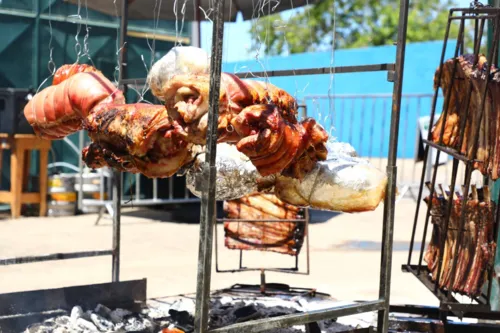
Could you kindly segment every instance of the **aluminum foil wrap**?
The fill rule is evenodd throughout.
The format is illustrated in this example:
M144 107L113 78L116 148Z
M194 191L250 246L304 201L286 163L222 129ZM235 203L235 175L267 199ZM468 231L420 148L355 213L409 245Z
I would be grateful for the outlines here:
M330 142L327 144L328 152L327 161L318 162L316 166L312 171L305 175L304 179L300 180L282 176L277 176L274 190L277 197L286 202L297 206L334 211L349 212L358 212L374 210L384 198L387 181L386 175L364 159L358 157L353 147L348 144L339 142Z
M217 172L216 179L216 200L221 201L237 199L255 192L259 190L259 185L267 181L274 182L274 176L266 177L261 177L252 162L243 154L239 152L235 146L225 143L219 143L217 146L217 154L215 163ZM200 153L196 158L193 165L186 173L186 186L196 197L201 197L203 187L206 183L206 179L208 175L204 170L208 170L208 166L205 167L205 153Z
M237 199L265 188L274 190L274 194L283 201L296 206L333 211L350 212L360 212L374 210L384 198L387 181L386 175L364 159L358 157L354 148L347 143L331 141L327 143L328 156L326 161L318 162L314 169L301 180L279 175L261 177L252 163L247 157L238 151L234 145L223 143L217 145L216 166L217 170L216 183L216 200L220 201ZM202 188L206 183L207 174L205 164L205 153L198 155L192 167L187 171L186 178L187 187L194 195L201 197Z
M164 99L162 89L164 85L173 75L182 74L205 74L209 73L210 61L210 55L203 49L191 46L173 47L169 52L157 61L152 67L148 74L147 81L150 86L152 94L163 102Z

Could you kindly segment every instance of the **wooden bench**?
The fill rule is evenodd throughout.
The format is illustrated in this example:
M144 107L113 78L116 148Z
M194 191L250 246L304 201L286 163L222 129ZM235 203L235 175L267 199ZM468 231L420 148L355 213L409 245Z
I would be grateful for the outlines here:
M0 172L2 167L2 156L3 150L11 150L10 181L10 191L0 191L0 203L6 203L10 204L12 218L19 218L21 214L21 210L22 204L40 204L39 216L45 216L47 212L48 169L48 155L51 148L51 141L38 138L34 135L26 134L17 134L13 136L0 133ZM28 178L31 159L31 151L36 150L40 151L39 191L36 193L24 192L28 184Z

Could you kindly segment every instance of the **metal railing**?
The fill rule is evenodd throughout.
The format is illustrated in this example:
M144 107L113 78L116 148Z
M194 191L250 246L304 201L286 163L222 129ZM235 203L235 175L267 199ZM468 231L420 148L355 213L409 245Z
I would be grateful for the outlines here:
M131 189L125 193L123 187L121 190L121 207L134 207L189 203L194 202L199 202L199 198L192 196L185 185L182 195L175 197L174 190L174 182L175 176L166 179L168 191L166 197L158 195L158 185L159 179L155 178L151 180L152 184L152 192L151 197L146 196L141 189L141 183L146 177L139 174L133 175L133 190ZM114 180L112 172L109 168L103 168L98 170L100 175L99 190L99 199L84 199L84 186L78 186L78 209L81 211L83 207L99 207L98 217L95 223L97 225L106 212L112 218L114 214L112 191L112 185ZM80 154L86 144L85 134L82 130L79 134L79 147L76 151ZM83 177L85 167L81 158L79 158L79 172L80 184L84 184ZM127 177L127 173L121 173L121 183L124 184L124 178ZM105 193L108 195L106 199Z
M383 171L387 164L387 151L389 144L392 94L347 94L343 95L306 95L302 103L306 106L307 116L312 117L319 121L329 133L333 137L340 141L348 142L354 147L359 155L369 160L372 164ZM397 179L399 190L416 199L423 163L424 144L421 140L421 131L418 120L430 115L433 93L410 93L402 95L399 141L400 143L397 154L398 175ZM441 161L437 177L441 183L447 186L451 172L451 158L445 155ZM443 100L441 95L437 100L438 106L443 104ZM429 159L428 163L434 163L434 159ZM426 177L430 180L430 172Z

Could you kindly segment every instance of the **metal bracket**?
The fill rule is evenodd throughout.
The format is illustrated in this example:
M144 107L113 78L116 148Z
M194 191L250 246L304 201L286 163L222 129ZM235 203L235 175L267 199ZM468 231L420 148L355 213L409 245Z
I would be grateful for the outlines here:
M387 81L390 82L395 82L396 72L394 71L388 71L387 74Z
M196 191L202 192L208 190L206 179L208 179L210 167L208 163L204 161L201 165L201 172L202 176L200 177L196 177L195 182L195 187Z

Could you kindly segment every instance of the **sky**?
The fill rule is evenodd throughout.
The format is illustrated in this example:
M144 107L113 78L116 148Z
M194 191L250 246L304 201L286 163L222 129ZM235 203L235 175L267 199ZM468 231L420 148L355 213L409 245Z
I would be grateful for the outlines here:
M251 48L251 36L249 32L250 26L250 21L243 21L240 15L235 23L225 23L223 57L223 62L233 62L248 59L255 56L255 50L250 52ZM201 47L210 53L211 45L211 22L202 22L201 27ZM456 0L460 7L468 7L471 0ZM291 10L282 13L285 19L285 20L294 15L297 10Z

